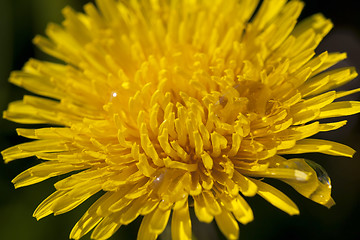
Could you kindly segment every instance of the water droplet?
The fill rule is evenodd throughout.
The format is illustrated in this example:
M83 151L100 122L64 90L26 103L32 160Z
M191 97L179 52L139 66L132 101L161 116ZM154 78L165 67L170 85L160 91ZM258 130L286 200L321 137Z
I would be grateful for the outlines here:
M110 102L111 102L115 100L118 96L118 93L114 91L110 93L110 100L109 98Z
M305 160L308 165L312 168L313 168L317 175L318 180L323 184L327 185L329 189L330 187L331 189L331 181L329 176L325 169L322 166L315 162L310 160Z
M159 185L162 181L164 177L165 173L164 175L164 172L161 172L159 175L155 176L154 180L153 181L155 187L158 186L159 186Z

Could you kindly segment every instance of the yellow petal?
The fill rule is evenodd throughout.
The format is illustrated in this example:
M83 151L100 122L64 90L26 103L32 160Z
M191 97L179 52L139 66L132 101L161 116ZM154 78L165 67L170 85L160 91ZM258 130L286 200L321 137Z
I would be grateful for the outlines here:
M317 70L312 73L312 76L314 76L323 71L334 65L339 62L347 58L347 54L345 53L340 53L334 52L336 53L329 53L327 57L325 59L322 65Z
M172 239L175 240L192 240L191 222L187 200L186 203L179 209L173 210L173 212L171 224L171 229Z
M223 207L220 214L215 216L215 220L221 231L226 237L228 239L234 239L234 240L239 238L239 227L237 222L234 218L232 214L224 208Z
M325 93L311 98L296 104L293 107L292 105L291 111L295 113L296 113L307 110L315 109L319 109L325 106L326 106L332 102L333 102L336 96L336 92L335 91L331 91L326 93Z
M260 30L265 27L266 24L275 16L279 13L286 2L287 1L282 0L280 1L276 1L266 0L261 6L259 10L256 14L254 18L253 23L256 27L256 28Z
M322 132L335 130L345 125L346 125L347 121L345 120L343 121L327 123L324 123L319 125L320 129L318 129Z
M148 157L144 154L138 154L138 158L139 160L136 164L137 168L138 166L139 171L141 171L145 176L149 177L153 175L156 170L149 164Z
M299 210L295 203L289 198L284 194L275 188L270 185L258 180L252 180L257 184L258 188L258 194L265 199L270 203L276 207L277 207L290 215L294 215L299 214Z
M312 173L307 181L303 182L297 181L294 179L282 180L293 187L297 191L304 196L320 204L330 207L334 204L333 200L331 198L331 184L330 179L325 170L319 165L313 162L312 161L311 166L303 159L290 159L281 163L280 165L290 168L297 169L304 171L310 172Z
M185 170L189 172L192 172L197 170L198 166L198 164L189 164L177 161L173 161L168 157L163 159L165 166L165 167L170 168L180 169Z
M303 181L303 182L308 180L311 174L310 172L305 172L297 169L277 168L269 168L265 171L244 171L245 175L255 177L263 177L281 179L289 179L289 180L293 179L299 181Z
M151 212L150 214L144 216L141 223L138 233L137 238L137 240L156 240L158 234L155 233L149 230L151 229L150 226L152 216Z
M308 109L310 110L301 111L297 113L293 114L293 125L298 125L302 124L307 123L310 121L315 120L316 118L320 113L320 109Z
M146 196L141 196L130 203L122 212L119 222L124 225L128 225L129 224L133 221L140 215L140 211L143 207L148 197Z
M108 210L112 212L118 212L122 210L128 206L132 203L132 200L130 199L125 198L127 197L122 197L120 198L109 207Z
M33 214L34 217L38 220L52 213L53 213L52 206L54 202L55 202L63 196L64 196L66 192L64 191L56 191L53 193L44 200L35 210Z
M214 216L208 211L205 205L202 195L200 195L194 197L194 208L196 216L200 221L204 222L209 223L213 220Z
M152 216L150 224L149 222L149 227L151 232L157 234L157 235L162 233L167 225L171 210L172 209L165 210L165 211L159 208L157 208L151 214Z
M345 91L340 91L336 92L336 97L337 99L340 98L350 95L357 93L360 91L360 88L358 88L354 89Z
M204 202L207 209L212 215L216 215L220 213L221 212L221 208L217 200L213 194L212 192L208 191L204 191L202 194L204 198Z
M294 154L305 153L318 152L331 155L340 156L352 157L354 155L355 151L355 150L345 145L338 143L330 141L317 139L302 139L304 140L297 141L296 145L292 148L284 150L280 150L277 154Z
M36 155L37 153L50 152L61 152L69 150L69 148L66 143L65 141L56 139L49 139L45 140L37 140L30 142L20 144L9 148L1 152L6 163L16 159L28 157Z
M27 138L38 139L57 139L72 138L74 137L74 133L70 128L50 127L50 128L30 129L26 129L20 128L16 129L18 135L23 136Z
M142 148L147 156L152 159L153 163L157 166L162 167L160 166L164 166L162 159L160 159L152 141L151 141L147 132L147 128L145 123L142 123L140 130L141 132L141 144Z
M28 169L16 176L12 181L16 188L22 187L37 183L49 178L67 173L69 172L83 169L88 167L82 165L78 165L70 164L55 162L45 162Z
M211 133L211 139L213 150L213 154L212 152L211 156L216 157L220 156L221 152L221 150L226 148L227 146L227 142L226 138L222 135L216 132L212 132L214 133Z
M101 220L101 222L96 226L91 235L91 239L105 240L111 237L121 226L121 225L118 221L119 216L116 214L112 215L111 215Z
M55 215L61 214L69 211L73 209L79 205L90 197L96 193L101 190L101 184L97 179L93 180L85 181L81 183L76 185L72 190L68 191L63 191L66 193L64 196L60 197L55 201L53 203L51 207L51 208Z
M52 98L57 99L61 98L64 94L52 84L49 80L47 76L41 76L24 72L15 71L11 73L11 75L9 79L10 82L16 85L24 88L39 95L46 96ZM30 62L35 60L30 60L28 64L32 64Z
M236 184L238 185L239 189L244 196L253 196L256 194L257 190L257 185L254 183L248 178L247 178L235 170L233 175L233 179Z
M85 235L99 223L102 219L102 217L92 214L91 214L87 211L83 216L75 225L72 230L70 234L70 238L73 239L79 239L83 236Z
M315 134L319 132L320 130L320 126L319 122L315 122L310 124L297 126L288 128L281 132L277 134L281 139L286 141L289 139L294 139L298 140L306 138Z
M201 156L202 161L205 167L205 168L210 169L212 169L213 165L213 160L211 156L206 152L203 152Z
M245 200L244 198L239 195L235 199L234 205L235 204L234 208L232 211L235 217L240 223L245 224L249 223L249 222L253 221L254 218L252 209L251 208Z
M343 68L340 68L329 71L327 71L317 75L314 77L308 80L305 84L300 90L305 96L310 95L316 95L327 91L331 89L334 89L345 84L355 78L357 75L355 68L351 67L347 67ZM315 89L314 86L318 86Z
M316 34L321 38L325 36L330 30L332 28L332 24L330 20L326 19L322 14L315 14L311 16L302 21L297 25L292 34L297 37L310 28L316 31ZM317 40L320 41L321 39Z
M356 114L360 112L360 102L354 101L344 101L342 102L335 102L330 104L325 107L322 108L320 113L318 117L315 119L320 119L345 116Z
M103 198L101 200L101 204L98 205L96 209L94 209L94 210L97 216L105 217L111 214L110 207L120 199L122 199L129 189L129 187L123 187L125 188L121 188L117 191L113 192L109 192L105 193Z
M97 210L103 202L111 196L114 194L111 192L107 192L102 196L93 204L91 206L76 224L73 228L70 234L70 238L73 239L79 239L86 234L92 229L101 221L103 217L99 216L96 214Z

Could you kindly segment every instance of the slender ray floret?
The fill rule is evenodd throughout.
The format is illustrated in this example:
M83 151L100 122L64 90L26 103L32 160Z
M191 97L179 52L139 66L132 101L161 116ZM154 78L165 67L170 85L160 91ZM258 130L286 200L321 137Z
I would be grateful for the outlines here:
M191 239L192 233L189 210L193 209L199 221L209 223L215 221L227 239L239 239L239 222L245 224L253 220L253 213L245 199L258 194L273 205L291 215L299 213L298 206L283 193L266 182L268 178L274 178L287 183L303 196L328 207L333 205L330 179L325 170L313 160L292 157L288 154L320 153L339 156L352 157L355 151L351 148L336 142L312 138L316 133L335 130L345 125L347 121L337 121L335 117L360 113L360 102L340 99L359 90L337 91L337 88L358 76L353 67L327 69L346 58L346 53L315 53L316 47L332 27L332 22L319 13L297 22L304 4L300 1L265 0L260 4L255 0L131 0L127 1L97 0L96 6L90 3L84 6L84 13L77 13L67 6L63 11L65 19L61 25L50 24L46 31L47 37L37 36L33 41L42 51L58 59L61 63L48 62L34 59L29 60L21 71L13 71L9 81L36 94L24 96L23 100L12 102L4 113L4 118L23 124L44 124L41 128L18 128L17 134L34 140L5 149L2 153L5 162L33 156L42 159L41 163L19 174L13 181L16 188L34 184L55 176L69 174L54 185L56 190L39 205L33 214L38 220L50 214L61 214L72 210L96 193L102 194L76 224L70 234L70 238L79 239L90 231L93 239L108 239L121 227L141 217L142 221L138 234L138 240L156 239L170 220L172 239Z

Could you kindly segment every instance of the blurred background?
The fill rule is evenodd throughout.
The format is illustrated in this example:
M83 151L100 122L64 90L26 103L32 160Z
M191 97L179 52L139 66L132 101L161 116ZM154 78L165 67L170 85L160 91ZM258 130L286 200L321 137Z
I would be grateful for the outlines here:
M291 217L277 209L259 197L247 198L254 211L255 220L246 226L240 225L240 240L275 239L279 240L286 239L302 240L317 239L348 239L352 240L359 239L360 213L360 154L356 153L353 159L315 154L305 156L319 163L327 170L332 180L333 190L333 197L337 204L329 210L301 196L288 186L275 181L271 182L283 191L297 203L301 211L301 215ZM37 34L43 34L48 21L60 23L63 19L60 10L68 4L78 11L82 11L82 7L88 0L1 0L0 11L0 111L5 110L9 102L23 98L21 97L27 92L6 82L12 70L19 70L29 58L50 59L33 46L32 39ZM73 226L91 204L94 198L87 201L75 210L59 216L49 216L37 222L32 213L40 202L53 192L53 184L62 177L56 178L31 186L14 190L11 180L22 171L38 163L33 157L5 164L0 160L0 239L13 240L39 240L46 239L63 240L67 239ZM346 0L307 0L301 19L320 11L334 22L335 27L318 48L319 53L325 50L332 52L348 52L348 59L337 66L355 66L360 72L360 19L356 6L356 1ZM323 134L319 137L337 141L348 145L360 152L360 127L359 116L352 116L347 118L349 123L339 131ZM0 150L27 140L16 136L15 129L21 125L0 119ZM209 225L193 221L193 230L197 239L224 239L218 230L215 224ZM136 234L140 223L139 219L128 226L123 227L110 239L136 239ZM348 89L360 87L360 79L358 78L343 88ZM169 233L165 232L160 239L170 239ZM358 95L352 95L347 99L360 100ZM89 234L82 239L89 239Z

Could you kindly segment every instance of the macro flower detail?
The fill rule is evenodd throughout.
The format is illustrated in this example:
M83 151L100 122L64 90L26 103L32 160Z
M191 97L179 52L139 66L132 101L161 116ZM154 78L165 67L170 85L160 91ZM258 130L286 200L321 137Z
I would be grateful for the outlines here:
M50 24L45 32L48 38L37 36L33 41L42 51L60 60L60 64L30 59L21 71L13 71L9 81L32 92L37 96L26 95L21 101L11 102L3 117L22 124L44 124L41 129L17 128L17 134L35 140L14 146L1 152L6 163L17 159L35 156L43 162L23 172L12 180L16 188L34 184L55 176L70 174L54 185L56 190L39 205L33 214L38 220L50 214L58 215L70 211L98 192L103 193L76 224L70 234L70 238L79 239L90 231L92 239L108 239L121 227L143 216L137 239L156 239L171 220L172 239L192 239L190 212L192 208L198 221L209 223L214 220L227 239L239 239L239 222L245 224L253 220L253 213L245 198L258 194L273 205L291 215L300 213L296 204L283 193L266 182L266 178L274 178L287 183L303 196L328 207L333 205L330 179L325 170L314 161L297 158L287 158L287 154L320 153L339 156L352 157L355 150L343 144L311 137L320 132L335 130L345 125L347 121L333 121L332 118L360 113L360 101L341 101L342 97L355 93L360 90L339 91L333 90L355 78L357 74L353 67L326 70L347 57L345 53L327 53L315 54L315 49L332 27L332 23L319 13L296 23L304 4L300 1L264 0L257 11L258 1L252 0L167 0L132 0L128 1L96 0L97 7L90 3L84 6L84 13L77 13L67 6L63 11L65 19L62 25Z

